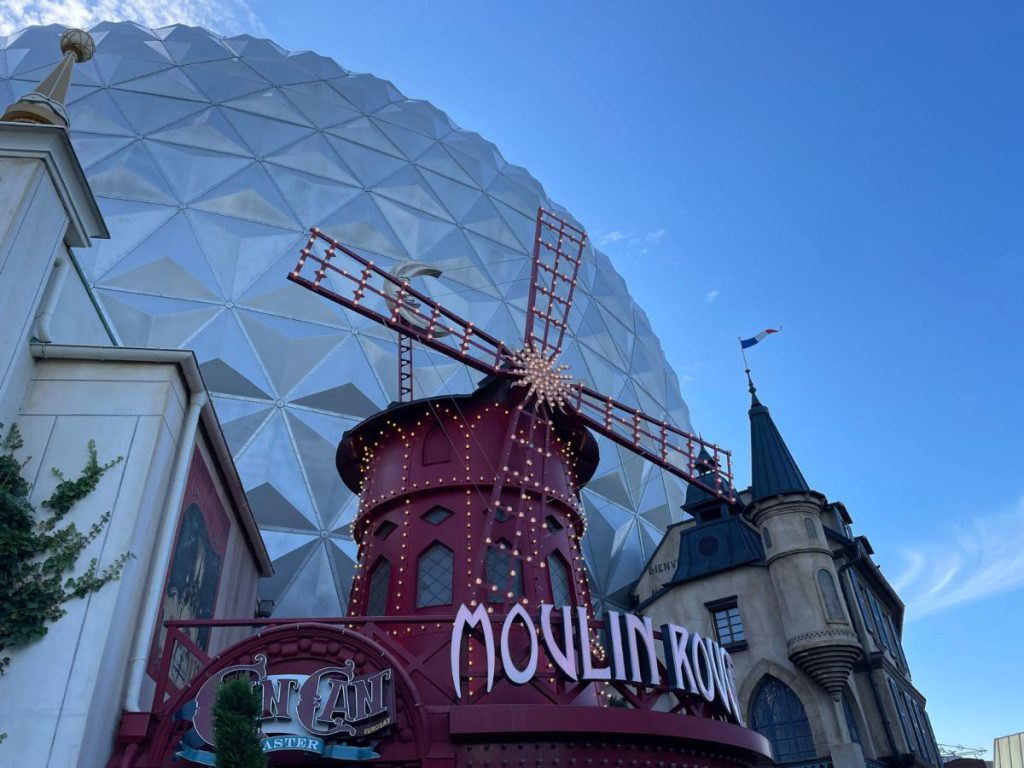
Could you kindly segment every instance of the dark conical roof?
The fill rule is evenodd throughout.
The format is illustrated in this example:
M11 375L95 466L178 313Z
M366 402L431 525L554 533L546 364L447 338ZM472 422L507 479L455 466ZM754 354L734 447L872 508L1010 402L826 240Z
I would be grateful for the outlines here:
M752 392L752 406L749 411L751 426L752 494L752 503L780 493L810 491L809 487L773 421L767 407L760 403L756 395Z

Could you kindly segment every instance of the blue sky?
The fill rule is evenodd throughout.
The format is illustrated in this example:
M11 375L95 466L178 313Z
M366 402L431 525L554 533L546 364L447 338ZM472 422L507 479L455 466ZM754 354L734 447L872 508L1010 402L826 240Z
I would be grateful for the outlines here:
M1019 2L603 2L457 2L185 0L172 6L143 0L102 0L105 9L155 25L183 19L225 32L260 31L290 49L315 49L351 69L390 79L408 96L427 99L496 144L509 161L526 167L581 220L612 258L659 334L699 430L734 450L740 480L749 476L745 385L736 337L781 324L784 330L750 352L758 389L812 485L848 505L858 530L871 538L877 560L908 602L905 647L940 742L990 748L993 737L1024 730L1024 669L1013 650L1024 633L1024 424L1018 405L1024 379L1022 284L1024 277L1024 6ZM0 23L8 27L42 19L49 3L0 0ZM84 24L100 3L70 0L58 20Z

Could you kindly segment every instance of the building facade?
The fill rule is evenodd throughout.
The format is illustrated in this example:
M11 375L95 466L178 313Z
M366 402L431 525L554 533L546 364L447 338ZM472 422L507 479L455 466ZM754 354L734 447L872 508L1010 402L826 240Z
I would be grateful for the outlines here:
M0 722L5 733L0 763L25 767L105 765L123 710L151 706L157 672L164 665L181 680L196 674L194 661L182 654L162 659L166 620L254 615L259 578L271 575L270 561L249 508L194 355L188 351L114 347L71 251L110 236L69 139L63 102L73 66L91 55L91 38L77 31L60 38L64 60L31 92L7 108L0 122L0 304L5 308L0 347L0 422L17 425L25 444L16 453L35 506L48 497L59 480L53 469L72 479L87 461L92 440L100 463L112 463L90 494L76 504L61 523L86 532L107 514L110 519L81 554L69 576L80 576L93 558L100 571L130 552L121 576L92 595L66 603L67 613L33 644L3 649L10 662L1 682ZM185 630L190 642L212 654L246 634L236 629L196 629Z
M901 643L903 604L874 561L868 538L854 534L851 517L842 502L832 502L808 484L752 384L751 435L752 485L738 495L744 504L734 509L692 487L684 508L693 518L670 529L636 585L635 596L642 614L659 621L681 621L717 639L734 654L741 704L749 725L768 738L778 764L849 766L876 765L938 766L941 762L921 693L915 688Z

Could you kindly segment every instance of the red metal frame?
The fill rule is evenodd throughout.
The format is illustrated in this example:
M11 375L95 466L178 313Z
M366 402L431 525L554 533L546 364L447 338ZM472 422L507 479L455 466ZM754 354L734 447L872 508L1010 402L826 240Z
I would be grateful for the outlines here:
M459 360L485 373L498 373L502 366L513 360L513 351L502 342L450 311L413 287L407 279L398 278L314 227L293 271L288 275L288 279L365 317L409 336L432 349ZM333 262L340 254L359 265L355 273ZM312 280L302 274L308 260L318 265ZM423 321L423 327L403 320L402 315L412 315ZM398 287L394 296L386 295L384 287L388 283ZM338 282L340 290L351 290L351 297L338 292L331 286ZM411 302L410 297L421 303Z
M537 215L525 338L525 342L546 357L558 357L561 353L574 291L587 236L584 231L555 216L541 207ZM541 309L538 303L538 295L547 299L546 309ZM557 330L557 340L549 344L552 326ZM542 333L534 331L536 321L542 323ZM547 254L551 256L550 265L542 258Z
M503 342L481 330L412 287L407 279L398 278L314 227L289 280L487 374L513 377L514 351ZM578 383L565 407L575 412L586 426L684 480L729 503L737 503L733 485L731 453L717 445L617 401ZM542 208L538 209L524 345L555 362L561 352L580 265L587 238L585 232ZM399 365L399 396L412 399L411 343L400 342ZM702 446L712 455L715 481L709 482L697 471L696 460ZM536 418L545 419L547 411L531 400L516 406ZM302 275L308 260L318 265L312 279ZM501 481L496 484L492 499L494 503L502 495ZM349 259L349 270L334 263L339 256ZM410 356L406 379L402 343ZM533 419L525 445L532 450ZM513 440L519 419L513 419L509 436ZM389 284L399 290L386 293ZM420 322L410 322L402 316L416 318ZM546 297L546 308L540 307Z
M573 405L579 417L587 426L668 471L699 487L714 496L721 497L731 502L735 500L735 493L731 483L732 473L731 453L717 445L653 417L584 386L577 388L577 399ZM708 451L717 470L713 486L703 481L697 471L697 459L702 448Z
M398 402L411 402L414 398L413 347L413 339L407 334L399 330L398 337Z

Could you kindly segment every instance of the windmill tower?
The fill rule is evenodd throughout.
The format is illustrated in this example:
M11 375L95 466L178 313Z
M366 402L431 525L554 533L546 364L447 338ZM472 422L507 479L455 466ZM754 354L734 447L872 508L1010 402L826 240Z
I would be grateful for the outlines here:
M517 349L491 336L413 287L406 276L392 274L314 228L289 279L422 345L449 356L485 374L482 384L471 394L415 400L407 397L349 431L339 446L335 463L343 480L361 499L352 537L359 543L358 563L349 604L350 616L423 617L419 632L407 627L399 641L421 650L445 630L437 617L450 617L457 605L482 606L499 617L518 605L557 604L592 610L581 546L586 524L578 494L598 466L597 444L590 432L597 432L730 505L736 504L731 474L731 455L720 447L574 381L566 365L560 363L579 268L587 240L586 233L541 208L537 217L525 337ZM596 703L595 685L560 688L560 702ZM494 690L506 704L537 702L537 692L508 686ZM411 382L411 372L403 365L399 377Z

